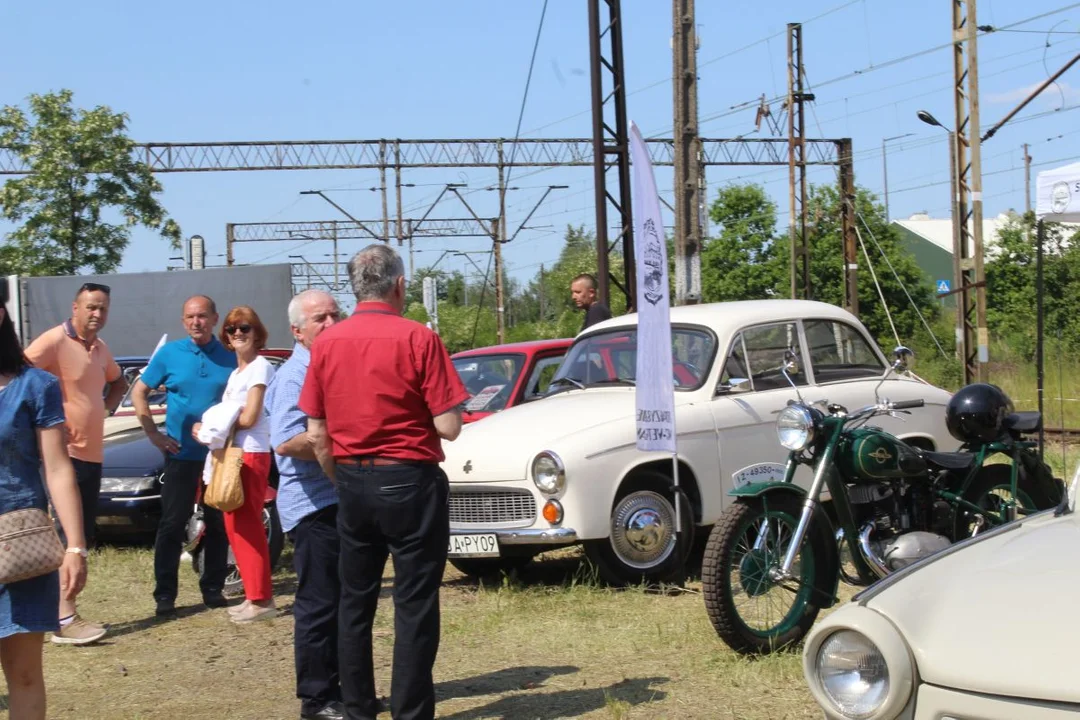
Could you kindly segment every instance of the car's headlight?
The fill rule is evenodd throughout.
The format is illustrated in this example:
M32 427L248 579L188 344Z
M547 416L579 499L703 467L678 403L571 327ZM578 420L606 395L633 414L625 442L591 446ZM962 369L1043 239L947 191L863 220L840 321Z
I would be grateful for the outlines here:
M562 490L566 481L565 468L559 456L549 451L544 451L537 455L532 464L532 474L534 483L541 492L548 494L555 494Z
M790 405L780 411L777 421L777 431L779 439L781 445L789 450L798 452L807 448L813 440L814 434L813 418L809 410L801 405Z
M148 477L103 477L101 483L101 492L108 493L135 493L150 490L155 487L156 478L153 475Z
M823 641L817 653L817 671L821 689L834 706L844 717L853 719L870 718L888 699L890 682L888 666L882 652L867 637L853 630L845 630L835 632Z

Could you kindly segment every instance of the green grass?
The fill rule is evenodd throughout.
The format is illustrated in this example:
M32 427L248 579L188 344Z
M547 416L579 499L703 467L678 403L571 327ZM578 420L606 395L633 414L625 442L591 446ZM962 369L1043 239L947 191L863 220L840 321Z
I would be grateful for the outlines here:
M448 568L442 592L443 624L436 674L439 717L460 720L487 718L806 718L821 717L802 681L799 655L790 653L753 661L736 656L716 636L707 619L698 582L681 594L657 594L638 588L615 590L592 583L578 553L565 552L533 564L516 579L480 586ZM242 628L228 623L224 610L208 611L200 606L196 579L188 564L181 567L180 619L161 623L152 616L152 551L147 548L107 548L91 555L89 584L80 601L80 612L90 619L112 623L112 632L101 645L79 648L46 645L45 660L49 698L49 718L92 720L233 718L237 720L298 717L294 690L291 604L295 577L285 570L275 576L275 595L283 616L268 622ZM389 694L393 622L389 567L374 637L377 688L383 696Z

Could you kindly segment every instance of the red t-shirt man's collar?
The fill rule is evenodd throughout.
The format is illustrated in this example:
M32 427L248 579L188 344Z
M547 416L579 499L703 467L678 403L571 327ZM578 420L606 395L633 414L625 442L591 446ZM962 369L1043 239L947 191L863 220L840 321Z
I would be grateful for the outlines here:
M395 315L400 315L390 304L380 301L365 301L357 304L353 312L354 315L362 312L384 312Z

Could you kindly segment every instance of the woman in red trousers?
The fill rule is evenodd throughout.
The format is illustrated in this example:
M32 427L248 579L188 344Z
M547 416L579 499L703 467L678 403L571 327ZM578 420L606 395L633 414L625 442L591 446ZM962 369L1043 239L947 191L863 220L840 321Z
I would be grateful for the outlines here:
M236 352L238 364L230 376L223 397L223 402L233 402L244 406L235 424L236 433L233 443L244 450L241 478L244 496L244 504L233 511L223 513L226 531L244 587L246 599L244 603L229 610L233 623L248 623L275 617L277 613L272 591L269 549L262 516L272 460L269 431L269 419L264 408L265 391L274 373L272 365L257 352L266 345L268 333L253 309L247 306L237 306L227 314L221 332L223 345Z

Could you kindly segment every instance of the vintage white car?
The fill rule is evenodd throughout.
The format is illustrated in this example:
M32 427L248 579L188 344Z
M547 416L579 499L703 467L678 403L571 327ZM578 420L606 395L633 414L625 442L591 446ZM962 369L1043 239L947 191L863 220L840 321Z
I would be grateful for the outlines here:
M543 399L511 408L465 428L457 440L443 444L446 457L443 467L450 479L450 562L466 574L479 575L516 568L544 550L580 543L604 579L615 584L660 580L669 576L686 557L676 552L672 456L637 450L635 422L636 314L627 314L590 327L574 340ZM853 409L874 402L874 389L888 368L884 355L855 316L830 304L793 300L761 300L673 307L671 311L679 479L690 504L683 516L684 530L713 525L727 505L733 484L762 479L760 472L781 472L786 456L774 429L777 414L796 394L778 370L789 347L802 358L795 378L807 400L827 399ZM904 420L883 418L884 429L927 449L954 450L958 445L946 430L944 408L950 396L948 392L909 377L887 379L880 392L894 401L923 398L926 405Z
M954 545L877 582L820 622L808 636L803 649L803 672L815 699L832 720L974 720L1048 720L1080 715L1080 685L1076 681L1076 663L1080 662L1080 626L1070 617L1080 592L1080 579L1074 567L1076 550L1080 545L1080 517L1074 512L1080 468L1062 505L1007 524Z

